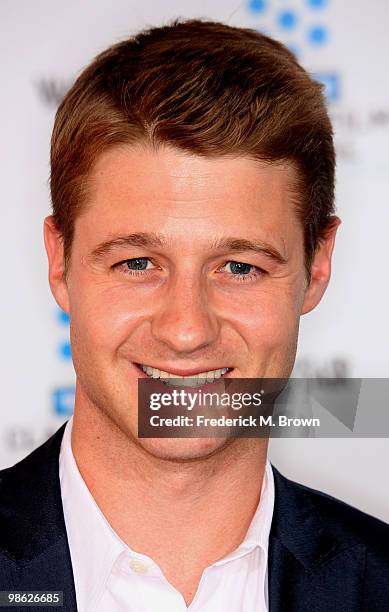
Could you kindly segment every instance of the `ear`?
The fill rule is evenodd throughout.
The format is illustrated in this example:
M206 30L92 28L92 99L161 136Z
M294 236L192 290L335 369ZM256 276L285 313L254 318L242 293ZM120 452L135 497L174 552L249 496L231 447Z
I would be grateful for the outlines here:
M48 259L49 273L49 282L52 294L60 308L69 314L69 301L68 290L64 273L65 269L64 262L63 239L61 234L56 227L52 216L47 216L44 222L44 239L46 251Z
M341 221L337 216L332 216L328 225L324 236L320 241L315 252L311 267L311 280L306 290L301 314L306 314L315 308L318 304L323 296L329 282L331 274L331 259L335 241L336 233Z

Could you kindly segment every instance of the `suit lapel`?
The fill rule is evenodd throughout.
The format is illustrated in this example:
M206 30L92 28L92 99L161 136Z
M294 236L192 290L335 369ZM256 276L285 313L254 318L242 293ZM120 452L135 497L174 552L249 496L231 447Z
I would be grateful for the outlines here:
M64 608L69 612L77 612L73 573L62 507L59 473L59 458L60 446L65 426L64 424L48 441L15 466L0 472L0 590L55 590L64 592Z
M330 610L353 612L361 609L358 597L363 572L364 554L364 547L355 543L351 544L327 527L310 495L309 491L303 487L286 479L273 467L275 482L275 506L269 542L269 612L326 612Z

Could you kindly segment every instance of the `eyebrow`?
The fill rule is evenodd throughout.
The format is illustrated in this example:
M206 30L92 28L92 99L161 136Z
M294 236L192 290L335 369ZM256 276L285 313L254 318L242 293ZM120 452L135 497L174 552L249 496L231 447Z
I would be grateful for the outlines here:
M251 240L240 238L228 237L215 240L212 244L212 248L216 250L220 249L239 252L246 251L252 251L264 255L275 262L275 263L283 265L287 263L287 258L280 253L275 247L261 240Z
M90 256L93 261L99 261L105 256L123 247L141 246L142 247L162 247L166 246L167 242L164 238L157 234L146 232L142 232L140 233L134 233L123 236L119 236L101 243L92 251Z
M92 261L96 262L100 261L106 256L124 247L157 247L161 248L168 246L169 242L163 235L149 232L140 232L116 237L101 243L91 252L90 257ZM211 250L225 250L239 252L246 251L250 251L261 254L278 264L284 265L288 262L287 258L283 255L273 246L261 240L251 240L234 237L224 237L213 240L210 244Z

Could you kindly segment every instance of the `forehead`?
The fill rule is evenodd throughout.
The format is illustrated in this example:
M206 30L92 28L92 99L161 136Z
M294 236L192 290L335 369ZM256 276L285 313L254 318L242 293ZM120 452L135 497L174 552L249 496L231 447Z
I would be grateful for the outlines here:
M296 174L292 164L263 162L241 156L233 157L205 157L191 154L169 147L162 147L156 150L141 145L134 147L116 147L102 154L98 159L90 175L88 201L78 225L86 232L91 231L110 234L138 231L162 231L177 240L221 234L232 229L238 230L247 237L260 230L265 238L277 233L288 234L293 227L296 231L299 226L295 209L295 190Z

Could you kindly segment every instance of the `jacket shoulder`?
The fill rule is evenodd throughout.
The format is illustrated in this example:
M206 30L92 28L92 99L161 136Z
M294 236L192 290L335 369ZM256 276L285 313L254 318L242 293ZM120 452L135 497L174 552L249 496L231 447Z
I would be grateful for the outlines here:
M309 499L318 512L324 522L332 532L340 539L344 541L346 540L350 543L361 544L365 546L368 553L375 553L387 559L389 569L389 524L341 500L334 497L327 493L314 489L293 481L288 481L300 494Z
M9 557L14 559L29 558L39 550L64 532L64 527L59 476L59 454L62 437L65 426L64 424L51 438L23 459L13 466L0 471L0 550Z

